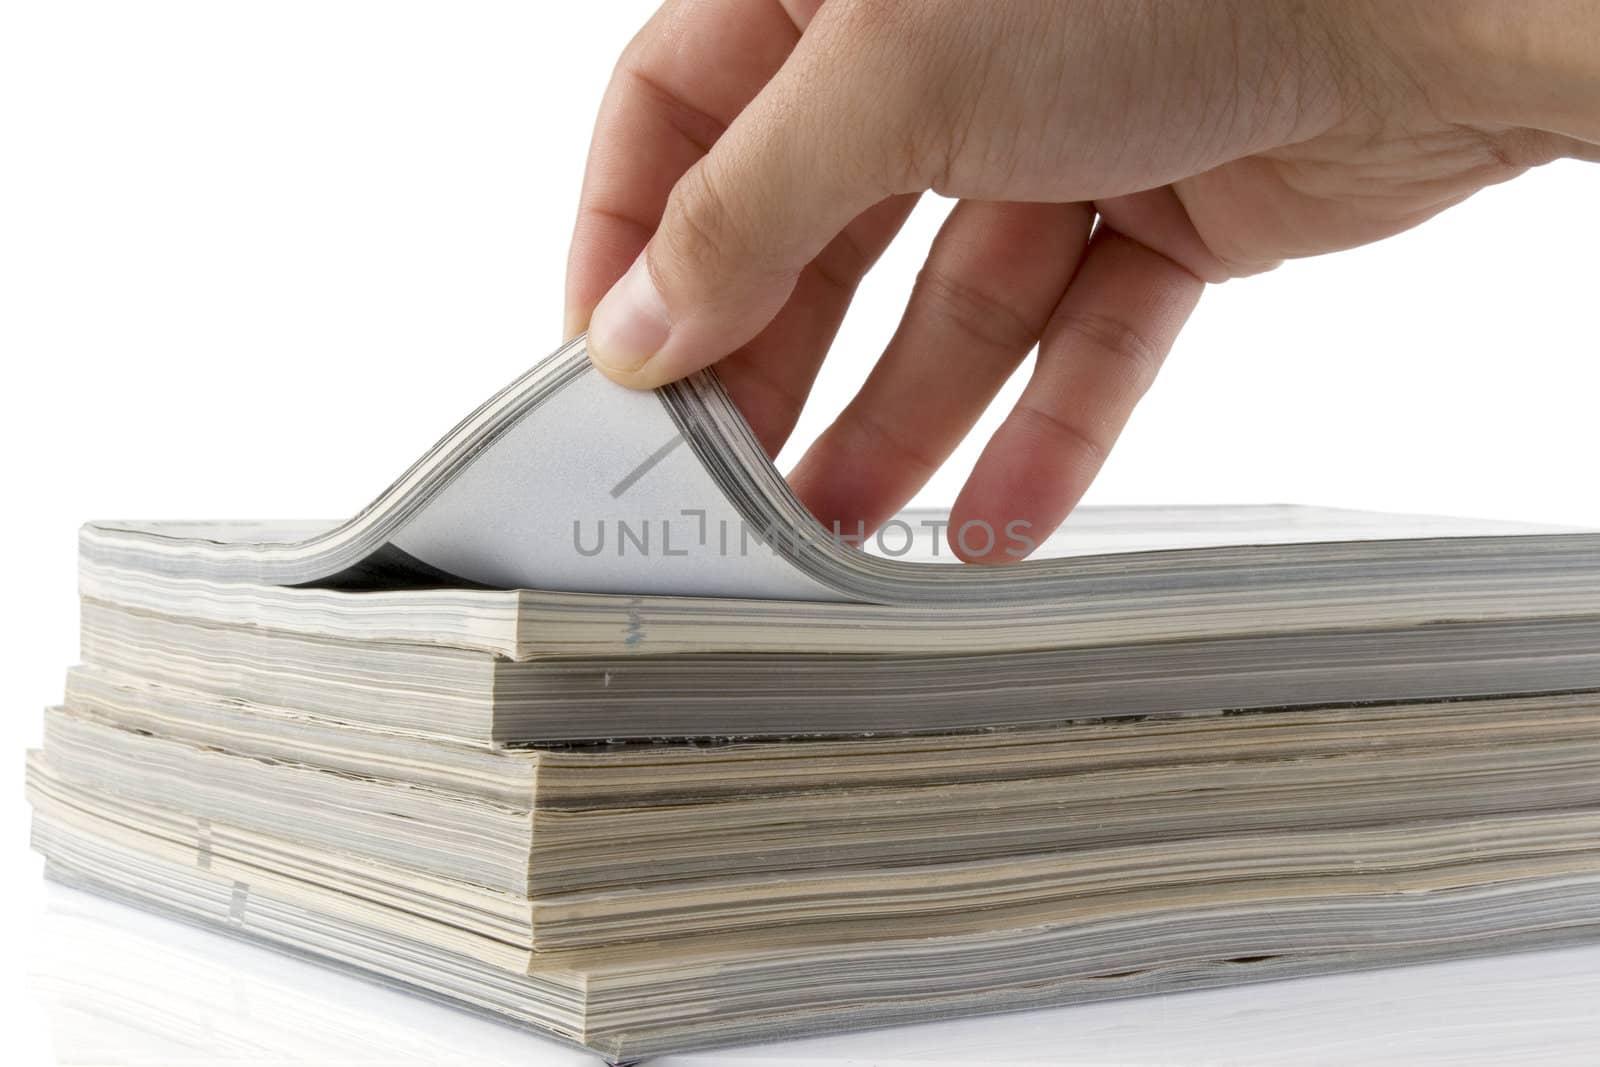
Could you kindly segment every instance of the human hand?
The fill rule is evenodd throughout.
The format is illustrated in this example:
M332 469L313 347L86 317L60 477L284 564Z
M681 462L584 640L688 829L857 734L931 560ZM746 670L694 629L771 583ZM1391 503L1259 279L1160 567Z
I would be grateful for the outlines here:
M652 388L712 364L771 455L787 438L857 284L926 189L961 199L939 232L897 331L860 393L790 473L792 487L823 523L872 530L901 507L952 451L1036 342L1040 357L1019 402L987 445L952 511L952 531L973 520L1054 530L1089 485L1206 285L1303 257L1374 241L1411 227L1479 190L1563 154L1600 159L1600 18L1582 0L1394 0L1192 0L668 0L622 55L598 119L568 266L568 334L586 327L596 366L622 384Z

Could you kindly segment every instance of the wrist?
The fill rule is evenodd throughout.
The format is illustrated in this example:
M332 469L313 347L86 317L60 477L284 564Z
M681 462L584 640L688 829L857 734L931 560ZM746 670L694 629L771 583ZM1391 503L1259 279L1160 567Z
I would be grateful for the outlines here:
M1587 0L1436 0L1406 7L1412 25L1406 28L1404 51L1409 75L1428 93L1431 103L1445 120L1484 129L1525 129L1541 131L1600 144L1600 6ZM1394 14L1402 8L1385 4L1383 10Z

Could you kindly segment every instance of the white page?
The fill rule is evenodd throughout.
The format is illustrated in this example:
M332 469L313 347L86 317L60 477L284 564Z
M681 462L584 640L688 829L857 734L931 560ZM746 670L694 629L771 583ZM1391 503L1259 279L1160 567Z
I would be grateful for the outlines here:
M839 600L839 595L805 576L757 539L704 469L655 395L626 389L593 372L581 374L529 414L478 457L391 538L393 544L426 563L454 575L493 586L628 594L683 594L776 599Z

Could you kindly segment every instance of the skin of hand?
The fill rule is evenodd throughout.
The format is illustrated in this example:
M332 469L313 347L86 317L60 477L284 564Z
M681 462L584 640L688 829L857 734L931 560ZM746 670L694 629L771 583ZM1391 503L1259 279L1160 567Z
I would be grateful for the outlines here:
M624 52L604 99L591 148L569 262L567 333L588 329L590 353L600 371L628 386L653 388L712 364L771 455L785 442L857 286L925 190L960 199L937 236L897 330L860 392L790 473L792 488L823 523L873 530L901 507L953 450L1036 343L1039 359L1018 403L988 443L952 511L952 547L969 562L1006 562L1001 546L980 557L964 553L953 532L977 519L998 530L1020 519L1038 540L1062 521L1088 486L1207 284L1270 269L1283 260L1361 245L1410 228L1478 191L1559 156L1600 157L1600 6L1581 0L668 0Z

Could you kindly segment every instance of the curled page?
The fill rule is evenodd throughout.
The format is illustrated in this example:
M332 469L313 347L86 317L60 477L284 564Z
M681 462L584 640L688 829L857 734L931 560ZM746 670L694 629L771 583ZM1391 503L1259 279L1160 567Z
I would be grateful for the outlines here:
M1543 582L1568 595L1591 595L1600 534L1524 525L1279 507L1082 510L1029 561L1006 566L955 566L939 552L944 516L911 514L892 521L893 537L863 546L857 532L822 529L789 490L712 374L702 373L653 393L630 392L593 371L580 337L552 354L465 419L359 515L341 524L92 523L80 540L84 562L191 579L352 588L465 587L959 608L965 605L1057 606L1191 595L1305 597L1354 581L1379 587L1390 597L1441 590L1492 573L1524 593Z

